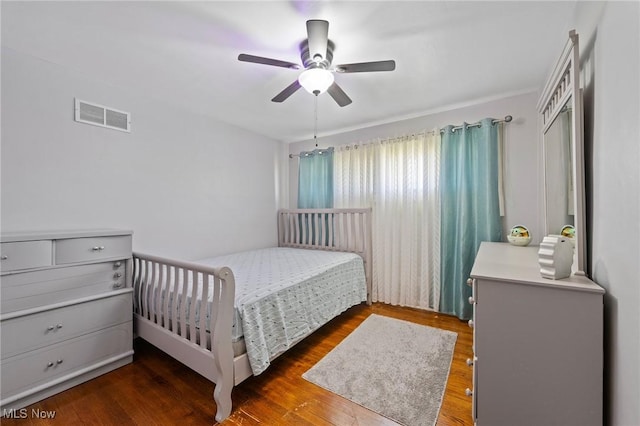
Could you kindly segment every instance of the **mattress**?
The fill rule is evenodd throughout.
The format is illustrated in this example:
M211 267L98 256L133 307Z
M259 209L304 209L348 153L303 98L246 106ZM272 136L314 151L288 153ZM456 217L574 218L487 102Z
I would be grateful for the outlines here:
M233 272L236 286L232 335L235 353L245 346L253 374L257 375L264 371L273 359L336 316L350 307L365 301L367 296L363 262L360 256L350 253L277 247L248 251L198 260L194 262L215 267L228 266ZM212 307L209 303L207 315L211 315ZM177 295L171 295L172 300ZM199 317L199 312L194 316Z

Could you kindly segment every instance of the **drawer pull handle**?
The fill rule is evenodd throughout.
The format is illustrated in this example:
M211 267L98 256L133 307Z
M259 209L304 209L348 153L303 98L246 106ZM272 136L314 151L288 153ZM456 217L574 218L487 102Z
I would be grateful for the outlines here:
M113 284L113 288L117 289L122 287L123 285L123 283L122 283L117 282Z
M57 324L56 327L58 329L60 329L64 326L61 324Z
M47 363L47 367L53 367L54 365L54 363L50 361L50 362Z
M120 273L115 273L114 275L114 279L115 277L116 279L121 277L123 275Z
M2 255L0 258L2 260L7 260L8 258L8 256L6 255Z
M115 268L119 268L121 266L121 262L117 261L119 262L115 262L114 265Z
M471 389L467 388L465 391L465 394L470 397L471 396L473 395L473 391Z
M105 247L103 246L94 246L92 249L92 251L101 251L105 249Z
M62 364L63 362L63 360L61 359L59 359L55 362L58 364Z
M471 358L467 358L466 363L467 365L471 367L471 365L472 367L474 363L472 359Z
M47 327L48 332L49 331L53 331L55 327L51 325Z
M472 278L468 278L466 281L466 283L468 286L472 286L473 282L473 279Z
M471 318L469 321L468 319L468 326L472 328L474 327L474 322Z
M468 300L469 304L473 305L475 302L474 298L473 297L469 297Z

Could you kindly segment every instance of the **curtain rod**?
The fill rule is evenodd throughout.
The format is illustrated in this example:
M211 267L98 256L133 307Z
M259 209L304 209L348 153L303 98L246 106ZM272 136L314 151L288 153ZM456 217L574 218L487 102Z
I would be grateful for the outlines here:
M492 120L492 124L503 123L510 123L514 118L510 115L506 115L504 119L498 119ZM478 122L467 124L466 127L480 127L482 123L479 120ZM452 131L460 130L464 128L464 125L460 125L452 128ZM300 154L289 154L289 158L291 159L295 157L300 157ZM411 135L416 135L428 133L433 133L431 132L420 132L416 134ZM445 128L441 128L440 130L441 134L445 132ZM324 151L320 148L320 154Z
M491 124L504 123L502 122L507 123L511 122L514 118L510 115L506 115L504 119L500 120L500 119L493 120ZM481 126L481 122L474 122L476 123L467 124L466 128L467 127L479 127ZM452 128L452 131L460 130L464 128L464 125L460 125ZM441 127L440 131L442 134L445 130L446 129L442 128Z

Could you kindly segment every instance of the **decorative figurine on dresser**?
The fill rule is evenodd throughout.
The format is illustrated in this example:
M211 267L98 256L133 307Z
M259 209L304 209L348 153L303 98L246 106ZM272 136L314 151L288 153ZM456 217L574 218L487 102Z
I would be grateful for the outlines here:
M132 296L131 276L132 272L132 232L121 230L89 230L91 231L5 233L1 235L0 263L1 395L0 405L3 413L9 413L132 362L133 357Z

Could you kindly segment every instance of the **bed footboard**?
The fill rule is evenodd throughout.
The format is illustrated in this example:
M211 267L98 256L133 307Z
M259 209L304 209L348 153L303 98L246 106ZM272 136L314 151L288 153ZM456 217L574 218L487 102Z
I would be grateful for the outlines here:
M217 407L216 420L221 421L231 414L231 393L234 383L234 359L232 345L232 331L235 287L234 275L229 268L216 268L139 253L133 253L134 312L136 331L138 335L215 383L214 397Z
M367 288L367 304L371 305L372 283L372 277L371 208L338 208L336 209L283 209L278 211L278 239L280 247L289 247L348 252L356 253L363 258Z

